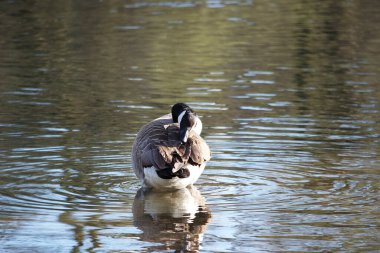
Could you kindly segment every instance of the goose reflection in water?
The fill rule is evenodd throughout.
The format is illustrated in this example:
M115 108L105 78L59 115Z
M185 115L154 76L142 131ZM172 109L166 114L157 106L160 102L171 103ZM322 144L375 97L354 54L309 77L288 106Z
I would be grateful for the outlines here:
M207 226L211 219L211 211L205 206L205 201L200 192L195 187L191 187L172 192L162 192L148 191L141 189L136 194L133 205L133 211L134 225L144 232L140 236L141 240L149 242L159 243L161 245L151 246L151 250L175 250L175 252L199 252L201 242Z

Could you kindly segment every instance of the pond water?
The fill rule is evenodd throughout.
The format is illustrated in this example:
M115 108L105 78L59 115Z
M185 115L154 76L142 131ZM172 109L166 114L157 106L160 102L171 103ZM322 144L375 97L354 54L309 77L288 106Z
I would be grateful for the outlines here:
M229 0L161 1L0 1L0 252L284 252L379 252L380 245L380 1ZM167 113L174 102L185 102L192 106L202 118L204 128L203 135L212 149L212 159L194 188L170 194L143 193L131 167L131 147L138 129L150 120Z

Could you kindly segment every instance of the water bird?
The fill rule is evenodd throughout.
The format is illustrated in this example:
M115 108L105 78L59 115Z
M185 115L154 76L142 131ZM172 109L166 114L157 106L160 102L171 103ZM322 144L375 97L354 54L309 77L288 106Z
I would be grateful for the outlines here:
M171 113L162 116L144 125L138 132L132 148L132 162L134 171L136 175L142 182L144 188L153 188L162 191L181 189L191 185L197 181L211 157L211 153L209 147L205 141L200 135L202 130L202 122L194 110L184 103L175 103L171 109Z

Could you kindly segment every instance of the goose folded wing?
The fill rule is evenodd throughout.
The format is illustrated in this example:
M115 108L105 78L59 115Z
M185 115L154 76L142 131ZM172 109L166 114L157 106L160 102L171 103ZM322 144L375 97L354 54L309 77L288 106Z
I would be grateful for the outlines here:
M141 154L141 161L143 167L149 167L154 166L157 170L161 170L169 168L172 168L172 172L174 173L183 167L186 163L188 159L189 155L186 157L185 155L187 154L186 149L162 145L158 146L151 145L143 150Z
M180 169L187 164L190 160L194 163L199 165L210 159L210 149L206 143L199 135L193 134L191 136L186 144L181 144L179 137L179 130L177 125L173 124L165 126L165 131L157 131L154 136L156 138L151 138L149 142L142 151L141 155L141 159L143 167L149 167L154 166L157 170L161 170L171 168L173 173L177 172Z
M208 145L207 144L201 137L197 135L193 135L190 140L191 151L190 156L192 162L199 165L210 160L211 158L211 152Z

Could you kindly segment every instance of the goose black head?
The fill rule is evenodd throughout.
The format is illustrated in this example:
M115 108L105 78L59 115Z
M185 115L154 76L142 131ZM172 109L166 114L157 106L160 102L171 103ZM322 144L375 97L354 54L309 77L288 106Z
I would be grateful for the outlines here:
M202 123L196 113L187 105L183 103L178 103L172 106L172 116L173 122L178 123L179 123L180 128L179 133L179 137L182 143L186 143L188 139L190 133L193 129L198 135L200 135L202 128Z
M184 112L193 112L193 110L187 105L183 103L176 103L176 104L172 106L171 110L172 114L172 119L174 123L178 123L179 121L179 116Z

